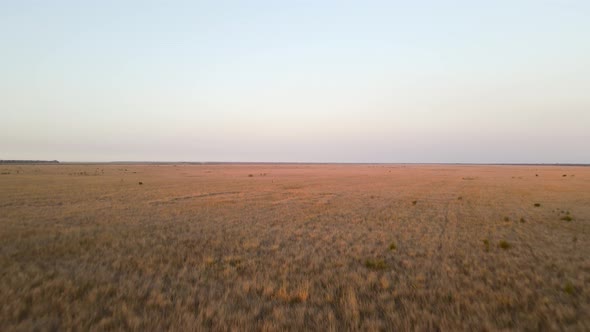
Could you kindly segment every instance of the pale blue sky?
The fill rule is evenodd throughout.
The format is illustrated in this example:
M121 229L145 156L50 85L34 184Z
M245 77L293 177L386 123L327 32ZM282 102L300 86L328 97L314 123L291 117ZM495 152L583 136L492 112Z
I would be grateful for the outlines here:
M581 0L479 1L78 1L50 1L0 0L0 159L57 159L65 161L159 160L170 161L445 162L559 162L590 163L590 2Z

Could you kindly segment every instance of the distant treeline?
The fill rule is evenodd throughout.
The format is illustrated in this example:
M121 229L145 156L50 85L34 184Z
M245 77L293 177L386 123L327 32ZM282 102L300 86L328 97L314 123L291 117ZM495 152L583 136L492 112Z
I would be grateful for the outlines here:
M44 160L0 160L0 164L59 164L59 161L55 160L50 161Z

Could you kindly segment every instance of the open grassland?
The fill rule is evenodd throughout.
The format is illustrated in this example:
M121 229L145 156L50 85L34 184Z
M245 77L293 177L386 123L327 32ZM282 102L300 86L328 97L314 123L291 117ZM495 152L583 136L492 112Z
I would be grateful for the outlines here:
M94 330L115 329L138 330L352 330L590 330L590 167L406 165L266 165L0 165L0 330Z

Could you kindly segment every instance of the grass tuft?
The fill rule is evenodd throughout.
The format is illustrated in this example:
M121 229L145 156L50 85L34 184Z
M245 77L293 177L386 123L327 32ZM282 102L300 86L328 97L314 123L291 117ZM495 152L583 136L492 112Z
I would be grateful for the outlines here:
M484 246L484 250L487 252L488 252L490 248L490 244L488 239L484 239L483 242Z
M504 240L503 240L499 242L498 247L502 249L506 250L511 248L511 244Z
M370 269L381 270L386 268L387 266L384 260L380 259L367 259L365 262L365 266Z
M575 292L575 288L571 282L567 282L563 288L563 291L568 294L571 295L573 295Z

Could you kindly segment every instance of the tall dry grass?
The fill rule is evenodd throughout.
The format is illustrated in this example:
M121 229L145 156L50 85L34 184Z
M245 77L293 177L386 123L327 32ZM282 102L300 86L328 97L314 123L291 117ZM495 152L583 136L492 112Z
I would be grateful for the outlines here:
M115 329L138 330L413 330L590 330L590 168L481 166L329 165L164 165L0 165L0 330L96 330ZM560 220L567 214L572 221Z

